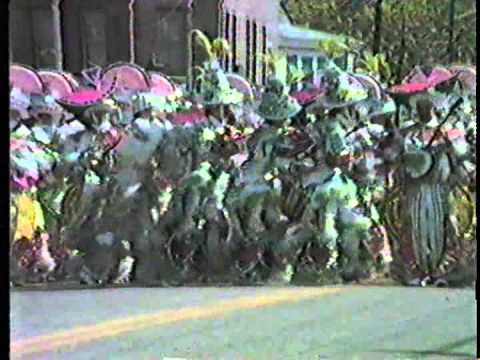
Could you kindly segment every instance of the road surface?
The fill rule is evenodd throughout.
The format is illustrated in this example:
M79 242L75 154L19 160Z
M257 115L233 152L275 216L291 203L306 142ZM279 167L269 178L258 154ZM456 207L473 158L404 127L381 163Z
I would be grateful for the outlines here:
M159 288L52 291L11 291L11 359L125 360L240 359L264 360L377 359L475 359L476 339L476 306L474 290L386 287L341 286L324 288Z

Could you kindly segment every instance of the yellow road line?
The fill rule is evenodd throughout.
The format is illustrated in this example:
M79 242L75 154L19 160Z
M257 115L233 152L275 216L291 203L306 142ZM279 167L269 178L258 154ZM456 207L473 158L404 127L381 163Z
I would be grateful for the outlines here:
M156 313L109 321L93 325L79 327L57 333L25 339L11 343L10 349L12 356L53 351L62 348L70 348L93 341L116 336L129 332L133 332L152 327L190 320L195 320L220 317L239 310L245 310L287 303L291 303L341 292L341 288L304 288L302 289L288 289L275 291L271 294L239 298L200 306L161 311Z

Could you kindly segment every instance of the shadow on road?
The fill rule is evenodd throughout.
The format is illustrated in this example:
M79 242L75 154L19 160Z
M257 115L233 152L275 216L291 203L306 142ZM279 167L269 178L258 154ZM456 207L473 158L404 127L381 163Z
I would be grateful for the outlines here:
M467 359L476 359L475 354L462 352L451 352L450 350L463 346L472 342L476 342L476 336L474 336L459 340L454 342L443 346L437 349L429 351L427 350L423 351L415 350L391 350L383 349L373 350L372 352L376 353L395 354L399 355L404 354L402 355L433 356L440 356L460 358Z

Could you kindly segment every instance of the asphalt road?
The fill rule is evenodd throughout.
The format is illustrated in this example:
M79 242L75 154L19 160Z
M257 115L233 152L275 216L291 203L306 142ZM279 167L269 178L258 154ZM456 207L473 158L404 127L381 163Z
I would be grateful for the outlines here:
M474 290L385 287L333 287L329 288L195 288L115 289L68 291L11 291L11 359L70 360L83 359L102 360L144 359L148 360L213 359L291 360L350 359L474 359L476 350L476 306Z

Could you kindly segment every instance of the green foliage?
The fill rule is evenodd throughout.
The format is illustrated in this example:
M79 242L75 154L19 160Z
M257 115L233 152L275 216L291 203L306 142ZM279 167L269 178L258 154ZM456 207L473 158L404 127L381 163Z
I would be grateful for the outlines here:
M369 52L364 52L360 61L360 63L356 70L361 73L363 72L376 78L382 80L386 82L391 79L392 73L390 64L387 61L385 54L378 54L374 55Z
M328 39L330 40L322 41L320 42L318 47L320 51L321 51L327 56L334 59L344 55L346 51L347 52L351 51L351 49L346 43L334 40L335 39Z
M266 64L268 73L271 75L273 75L283 83L287 83L288 74L288 63L286 54L280 51L272 51L270 50L268 54L261 56L262 61Z
M300 82L308 75L303 70L298 68L297 66L293 64L289 64L288 67L287 81L287 85L291 86Z
M379 53L383 54L385 62L391 65L390 73L393 78L388 80L388 74L382 74L383 80L399 81L417 64L433 64L450 62L451 59L464 63L476 63L476 2L472 0L455 0L455 20L453 28L453 39L450 35L451 28L449 22L450 0L410 0L406 1L390 0L382 0L382 19L380 31L380 42ZM313 0L290 0L289 5L290 12L297 22L322 31L343 34L363 41L370 49L374 49L375 33L375 15L376 10L375 1ZM345 44L337 44L333 46L332 54L338 55ZM370 72L376 67L370 60L365 59L370 65L363 64L362 67Z

